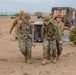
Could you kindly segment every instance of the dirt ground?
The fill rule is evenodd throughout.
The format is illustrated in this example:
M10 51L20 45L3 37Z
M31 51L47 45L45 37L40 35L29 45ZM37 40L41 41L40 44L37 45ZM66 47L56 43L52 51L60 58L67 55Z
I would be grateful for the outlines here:
M36 47L33 47L32 50L32 62L34 63L30 64L24 63L23 60L24 57L23 56L19 50L18 44L16 40L16 42L12 41L12 35L9 34L9 30L13 21L13 19L12 21L9 17L3 18L1 16L0 21L0 75L76 75L76 49L75 45L74 48L71 44L71 42L64 42L63 45L63 51L61 57L61 59L56 62L58 63L53 64L55 63L51 63L46 65L41 65L41 63L43 56L43 48L42 43L36 43Z

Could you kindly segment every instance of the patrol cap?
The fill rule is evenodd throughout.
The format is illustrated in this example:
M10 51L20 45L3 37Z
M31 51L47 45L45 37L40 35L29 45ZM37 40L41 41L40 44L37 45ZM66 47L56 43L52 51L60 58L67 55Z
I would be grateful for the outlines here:
M45 17L47 18L44 18L43 23L49 23L50 22L50 18L49 17Z
M30 20L31 18L29 14L27 13L25 13L22 17L23 20Z
M62 18L64 17L60 14L62 13L58 13L58 14L52 16L52 20L55 20L57 18Z

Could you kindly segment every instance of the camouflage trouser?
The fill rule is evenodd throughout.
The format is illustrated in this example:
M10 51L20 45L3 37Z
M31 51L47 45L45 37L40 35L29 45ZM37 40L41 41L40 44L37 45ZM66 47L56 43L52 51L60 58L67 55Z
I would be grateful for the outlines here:
M56 40L52 41L50 41L46 39L44 39L43 46L43 57L49 59L51 58L49 57L51 57L55 58L57 53L56 48L57 50L56 45Z
M56 40L57 51L57 55L60 56L62 52L62 44L59 43L59 40Z
M18 44L20 48L20 50L25 57L26 55L29 60L31 57L31 55L32 43L31 39L23 40L25 39L19 38L18 39Z

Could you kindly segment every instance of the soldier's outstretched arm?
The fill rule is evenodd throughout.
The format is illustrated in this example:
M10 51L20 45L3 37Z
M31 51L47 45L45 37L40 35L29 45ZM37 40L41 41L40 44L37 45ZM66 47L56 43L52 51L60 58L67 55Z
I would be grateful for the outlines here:
M71 31L71 28L64 26L64 30L67 30Z
M12 31L16 25L17 24L17 20L15 19L10 29L9 33L10 33L11 35Z

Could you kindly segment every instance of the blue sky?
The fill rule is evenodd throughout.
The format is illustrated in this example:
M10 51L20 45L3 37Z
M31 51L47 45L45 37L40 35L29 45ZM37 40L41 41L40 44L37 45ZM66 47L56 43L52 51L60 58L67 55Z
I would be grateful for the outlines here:
M32 12L32 13L40 11L40 12L44 12L49 13L51 12L51 8L54 7L71 7L76 8L76 0L0 0L0 12L6 12L7 9L7 12L19 12L20 10L24 10L26 12Z

